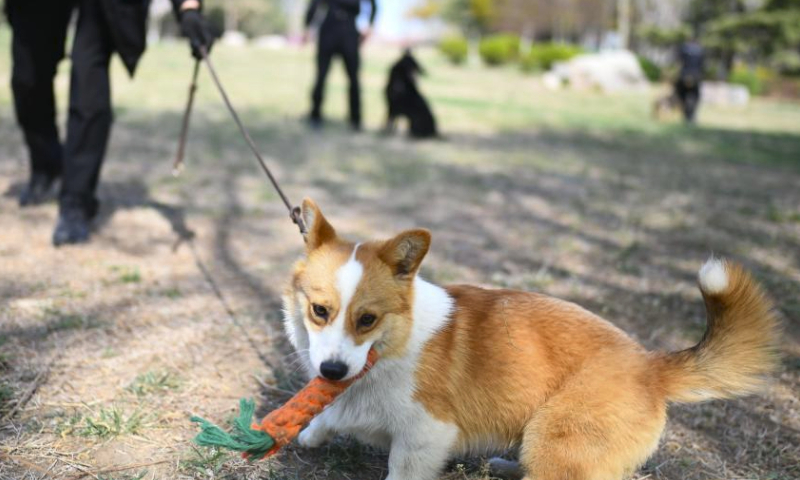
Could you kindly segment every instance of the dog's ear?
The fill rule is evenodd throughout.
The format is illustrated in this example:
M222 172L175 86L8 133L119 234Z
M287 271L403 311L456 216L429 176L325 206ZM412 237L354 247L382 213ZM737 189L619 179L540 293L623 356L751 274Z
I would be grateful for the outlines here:
M387 241L381 248L378 255L381 260L391 268L395 276L401 279L409 279L413 278L419 268L421 263L429 249L431 238L429 231L423 229L407 230Z
M335 240L337 236L335 231L324 216L315 202L309 198L304 198L301 210L302 217L306 230L305 239L307 252L311 252L324 244Z
M409 50L407 54L409 60L413 70L415 71L421 75L427 75L426 71L425 70L419 63Z

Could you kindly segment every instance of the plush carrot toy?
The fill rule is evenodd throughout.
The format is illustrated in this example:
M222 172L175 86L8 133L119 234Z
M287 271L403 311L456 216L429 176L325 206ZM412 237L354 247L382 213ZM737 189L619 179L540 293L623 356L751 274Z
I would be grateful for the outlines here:
M201 446L220 447L242 452L245 458L262 458L272 455L284 446L290 443L311 420L330 404L356 380L364 375L373 366L377 359L377 353L371 348L364 370L358 376L346 381L331 381L317 377L313 379L284 405L268 414L259 424L250 423L256 407L253 400L240 399L240 415L233 421L233 431L229 434L217 426L199 417L192 416L190 421L201 424L201 432L194 438L194 442Z

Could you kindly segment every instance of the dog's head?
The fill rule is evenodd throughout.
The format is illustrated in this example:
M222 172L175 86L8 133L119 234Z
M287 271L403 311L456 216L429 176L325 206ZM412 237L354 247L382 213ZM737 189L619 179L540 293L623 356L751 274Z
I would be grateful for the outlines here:
M396 65L409 77L413 77L417 74L425 75L425 71L413 55L410 49L407 49Z
M302 205L302 216L306 226L306 256L296 264L292 280L284 297L285 323L290 338L305 362L309 374L335 380L353 378L364 368L370 348L375 346L384 359L402 354L411 335L414 279L430 245L430 233L425 230L407 230L388 240L355 244L341 239L314 202L307 198Z

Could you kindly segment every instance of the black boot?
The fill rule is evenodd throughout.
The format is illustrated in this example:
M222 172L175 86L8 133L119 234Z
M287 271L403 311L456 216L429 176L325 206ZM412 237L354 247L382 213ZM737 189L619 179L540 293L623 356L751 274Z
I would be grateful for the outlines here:
M307 118L307 123L309 127L313 130L321 130L324 125L323 120L320 114L312 112Z
M95 199L87 203L68 198L61 200L59 216L56 227L53 234L52 242L55 247L67 244L76 244L88 242L91 232L91 222L97 212L99 204Z
M48 197L50 193L57 176L48 175L44 173L34 172L31 176L28 184L21 193L19 197L19 203L20 207L25 207L39 204L45 201Z

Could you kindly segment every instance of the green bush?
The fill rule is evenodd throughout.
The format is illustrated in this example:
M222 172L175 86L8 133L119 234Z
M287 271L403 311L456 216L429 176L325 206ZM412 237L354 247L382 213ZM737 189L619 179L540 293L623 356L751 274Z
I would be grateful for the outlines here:
M766 68L762 67L751 68L744 65L736 65L730 75L729 82L735 84L742 85L746 87L752 95L761 95L766 93L768 83L775 77L772 71Z
M770 65L783 75L793 77L800 77L800 52L786 50L776 53L771 59Z
M663 28L655 26L648 26L642 27L636 30L637 37L654 47L668 48L672 48L690 39L692 35L690 27L686 25L682 25L676 28Z
M468 54L468 43L465 38L459 35L451 35L442 39L439 44L439 49L447 58L450 62L456 65L462 64L466 61Z
M654 83L662 80L663 76L661 67L656 64L647 58L642 56L637 56L640 65L646 77L649 81Z
M579 46L567 44L555 43L542 43L532 45L530 51L523 58L521 64L522 69L526 71L549 70L555 62L566 61L584 52Z
M520 51L520 39L518 36L509 34L501 34L484 37L479 44L479 52L481 57L486 64L490 66L495 66L509 63L518 59Z

